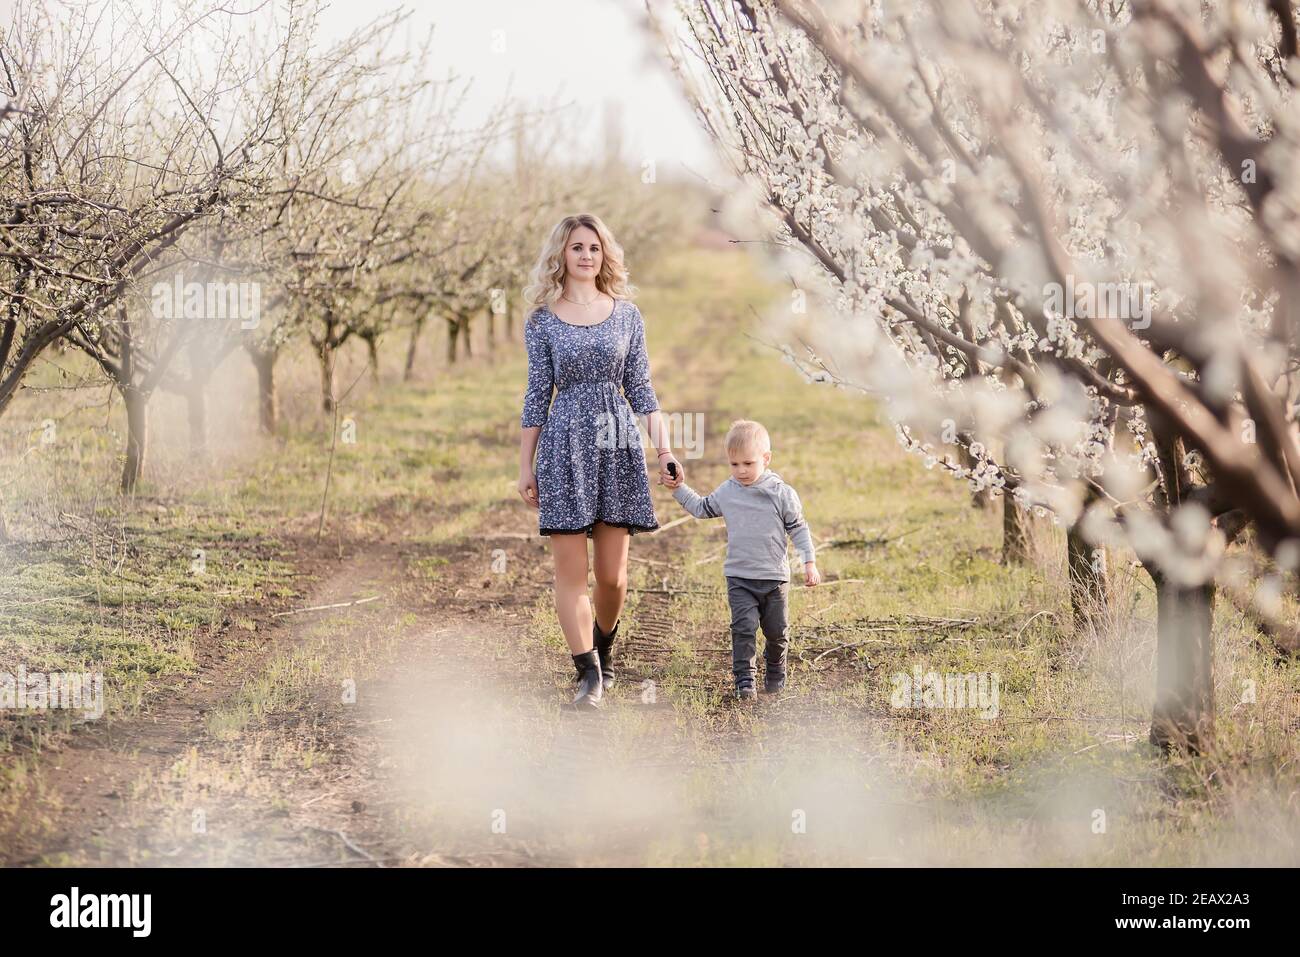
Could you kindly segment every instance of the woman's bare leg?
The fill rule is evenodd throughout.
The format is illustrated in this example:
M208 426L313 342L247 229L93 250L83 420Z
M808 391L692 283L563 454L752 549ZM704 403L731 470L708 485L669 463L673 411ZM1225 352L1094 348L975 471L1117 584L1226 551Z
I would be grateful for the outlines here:
M593 531L595 578L595 617L602 630L606 632L617 624L625 601L628 582L627 566L630 537L628 529L597 522Z
M587 590L589 569L586 534L553 534L550 536L555 568L555 606L560 625L571 654L576 655L591 651L593 647L592 611Z

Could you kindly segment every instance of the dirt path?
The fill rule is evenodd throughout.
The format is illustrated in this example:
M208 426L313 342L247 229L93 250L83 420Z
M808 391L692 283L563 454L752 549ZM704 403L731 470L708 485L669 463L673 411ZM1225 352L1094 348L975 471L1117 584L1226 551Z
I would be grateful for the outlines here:
M200 649L197 673L158 693L139 717L87 723L46 750L19 814L0 822L0 854L6 865L75 864L302 864L367 860L362 847L378 848L375 857L392 859L398 844L381 827L387 761L379 748L378 726L395 718L378 713L389 704L382 689L392 666L427 681L453 674L465 654L454 646L474 642L470 627L482 627L482 619L458 608L467 604L454 588L412 581L408 561L427 556L390 534L337 558L335 543L298 542L298 577L306 586L302 600L235 609L227 621L252 619L255 631L229 627ZM512 619L478 589L472 605L504 623ZM468 560L466 554L453 554L452 563Z
M302 545L296 575L305 583L316 581L308 601L270 603L234 609L226 621L227 627L197 648L197 672L158 691L139 717L89 722L44 750L31 790L15 818L0 822L4 864L110 864L143 863L179 856L169 838L177 822L163 822L149 789L187 763L209 759L216 743L205 718L238 699L266 662L289 652L306 640L302 617L282 614L297 607L343 600L380 566L378 550L369 550L340 564ZM234 620L253 620L254 630L234 626Z
M656 589L673 560L673 531L636 537L619 686L594 718L564 710L572 674L565 655L528 637L533 607L550 595L549 548L535 533L535 513L505 502L485 515L473 535L432 549L410 544L413 529L391 522L382 535L338 553L335 542L296 541L301 599L232 610L226 627L199 650L199 670L157 695L138 718L90 723L46 752L19 814L0 822L0 860L6 865L477 865L571 863L641 863L655 843L694 840L686 801L664 769L679 768L689 747L671 704L655 695L655 679L677 668L677 687L725 680L729 655L724 644L706 651L682 639L669 594ZM711 410L714 388L706 383L675 399L684 408ZM660 505L662 525L679 516ZM698 668L706 654L720 667ZM251 618L254 631L230 624ZM418 573L433 562L437 575Z
M385 537L336 560L302 543L304 574L318 579L308 595L289 606L243 609L258 621L255 634L225 633L223 657L212 656L186 684L164 694L141 717L87 726L45 757L30 803L0 830L5 865L478 865L642 862L656 830L679 832L689 816L667 789L683 750L673 708L646 690L676 660L701 654L676 642L669 595L633 595L618 687L599 716L565 710L571 679L564 654L529 642L532 605L550 586L544 540L512 528L531 517L504 505L483 522L485 537L430 550ZM425 582L410 573L418 562L441 558L449 570L488 569L492 556L516 572L506 581L456 571ZM660 562L672 549L666 537L644 535L634 546L639 558ZM365 603L285 615L284 611L360 601Z
M731 701L728 617L719 577L713 598L682 588L689 542L706 540L704 566L720 574L726 531L722 522L673 524L685 514L658 488L659 533L634 536L618 653L619 683L596 715L570 711L573 670L553 617L550 547L504 471L500 500L451 541L439 529L464 515L411 515L397 503L360 523L366 540L316 543L305 531L291 536L298 599L231 610L225 627L198 649L199 669L154 696L138 717L91 723L43 754L20 810L0 823L0 862L9 865L487 866L569 864L786 863L858 845L858 859L889 861L898 802L881 766L867 708L820 694L836 683L833 660L818 669L819 680L747 706ZM714 443L736 410L718 408L723 377L708 367L736 338L737 311L719 307L707 329L713 346L694 338L659 354L659 392L672 408L705 415ZM819 816L821 838L789 839L807 813ZM500 429L492 436L461 436L463 447L500 449ZM873 795L872 834L860 834L863 792ZM684 459L690 481L704 488L700 460ZM456 481L455 469L433 479Z

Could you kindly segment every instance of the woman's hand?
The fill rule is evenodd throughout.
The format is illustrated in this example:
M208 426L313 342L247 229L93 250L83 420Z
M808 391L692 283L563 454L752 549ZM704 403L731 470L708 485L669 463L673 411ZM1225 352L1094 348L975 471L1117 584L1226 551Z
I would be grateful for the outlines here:
M684 483L684 468L674 455L670 452L664 455L659 456L659 484L674 489ZM675 479L669 472L668 463L673 463L676 467L676 475Z
M518 484L518 490L525 503L535 509L539 508L538 494L535 474L531 469L526 472L522 472Z

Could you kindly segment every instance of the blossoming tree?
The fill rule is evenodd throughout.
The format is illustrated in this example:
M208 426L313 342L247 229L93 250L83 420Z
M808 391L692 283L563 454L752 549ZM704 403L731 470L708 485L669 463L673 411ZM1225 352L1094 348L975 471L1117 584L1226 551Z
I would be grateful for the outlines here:
M702 0L681 7L689 29L674 64L703 122L773 213L775 232L813 268L797 273L801 285L821 284L841 318L825 324L837 373L822 361L816 378L845 382L851 373L886 394L903 443L974 486L1001 489L1029 506L1050 509L1070 530L1070 565L1077 586L1100 571L1092 549L1121 542L1135 549L1158 594L1157 685L1150 740L1161 746L1201 749L1213 731L1212 614L1218 588L1247 599L1282 647L1295 651L1294 634L1275 615L1282 576L1300 564L1300 454L1295 423L1297 225L1296 25L1289 2L1239 2L1207 10L1192 0L972 0L816 4L794 0ZM1255 552L1226 548L1249 527ZM1248 594L1260 562L1270 567L1258 591Z

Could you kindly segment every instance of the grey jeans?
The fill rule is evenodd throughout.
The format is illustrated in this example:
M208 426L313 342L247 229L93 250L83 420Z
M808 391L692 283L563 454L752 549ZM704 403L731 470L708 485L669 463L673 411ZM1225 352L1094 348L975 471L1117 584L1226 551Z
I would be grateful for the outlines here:
M787 622L787 598L789 582L780 580L765 580L726 576L728 598L732 614L731 627L733 658L733 676L737 679L744 677L753 680L756 669L756 632L760 625L765 638L764 657L768 676L785 676L788 653Z

